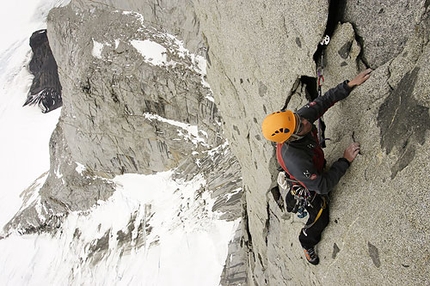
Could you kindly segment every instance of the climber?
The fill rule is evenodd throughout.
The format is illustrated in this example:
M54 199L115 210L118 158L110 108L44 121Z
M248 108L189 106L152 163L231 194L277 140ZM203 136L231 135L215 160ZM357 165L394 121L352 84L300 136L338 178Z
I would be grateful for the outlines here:
M332 164L331 168L325 168L326 159L318 141L317 130L313 123L320 117L336 102L345 98L349 95L353 88L362 84L370 77L371 69L366 69L350 81L346 81L329 90L322 96L318 97L295 112L288 110L279 111L268 115L262 123L262 132L265 138L276 143L278 163L284 170L291 191L298 188L309 191L310 196L305 207L309 217L299 236L299 240L304 250L305 256L308 262L315 265L319 264L319 258L315 251L315 247L321 239L321 235L329 220L328 194L339 181L360 151L360 146L359 142L354 142L346 148L342 157ZM287 195L287 204L291 204L288 199L295 197Z

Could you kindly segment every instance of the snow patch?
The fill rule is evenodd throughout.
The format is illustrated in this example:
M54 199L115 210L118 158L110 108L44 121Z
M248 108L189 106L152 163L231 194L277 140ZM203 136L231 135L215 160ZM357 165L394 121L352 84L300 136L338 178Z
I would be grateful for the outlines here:
M115 50L119 47L120 41L121 43L120 39L115 39L115 47L114 45L115 49Z
M167 52L166 48L159 44L155 42L148 40L133 40L130 42L135 49L143 56L146 62L159 66L165 64L167 61L166 50Z
M102 53L104 45L104 44L98 42L93 39L92 38L93 43L92 56L98 59L102 59Z
M76 162L75 162L77 166L75 169L77 173L78 172L81 176L82 174L86 169L86 168L83 164Z
M178 135L185 138L189 140L195 144L201 143L202 144L206 144L205 138L201 137L200 137L199 133L201 133L205 136L207 137L206 133L198 129L198 126L194 125L192 125L177 121L164 118L156 114L144 113L143 116L150 121L155 120L162 122L168 123L169 124L180 128L180 130L178 130ZM182 132L186 130L186 133Z

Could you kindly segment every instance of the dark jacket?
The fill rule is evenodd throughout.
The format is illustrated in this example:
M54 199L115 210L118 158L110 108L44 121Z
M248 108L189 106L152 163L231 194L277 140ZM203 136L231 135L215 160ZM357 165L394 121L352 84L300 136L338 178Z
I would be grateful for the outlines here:
M277 148L281 148L280 153L288 173L293 179L297 180L304 186L310 190L320 194L326 194L330 192L335 185L339 182L340 178L344 175L350 164L345 158L341 158L337 161L333 163L329 169L324 170L325 164L324 154L318 141L317 130L314 124L312 131L299 140L277 145ZM332 106L338 101L347 97L351 91L346 82L344 82L331 89L322 96L309 103L298 110L297 114L313 123L319 118Z

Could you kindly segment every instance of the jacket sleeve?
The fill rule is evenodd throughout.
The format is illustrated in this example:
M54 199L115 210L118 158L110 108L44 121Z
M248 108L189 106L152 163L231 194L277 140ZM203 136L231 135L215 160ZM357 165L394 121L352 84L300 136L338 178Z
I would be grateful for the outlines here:
M334 188L341 178L346 172L350 164L346 159L340 158L338 161L334 162L328 170L321 173L318 173L312 161L313 160L296 160L296 163L287 165L287 167L292 176L293 176L311 191L321 194L327 194Z
M347 85L348 81L344 81L333 88L329 90L322 96L318 97L313 101L300 108L297 112L300 116L305 118L312 123L322 116L327 110L337 102L347 97L350 93L352 89Z

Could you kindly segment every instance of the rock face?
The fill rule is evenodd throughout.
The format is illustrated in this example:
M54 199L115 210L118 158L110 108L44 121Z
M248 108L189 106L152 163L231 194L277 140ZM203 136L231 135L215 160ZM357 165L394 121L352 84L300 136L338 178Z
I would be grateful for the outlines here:
M386 3L367 1L346 4L341 24L336 25L326 56L324 91L346 79L350 79L367 65L374 69L371 79L353 92L349 98L333 107L324 117L328 127L326 134L330 140L325 152L329 163L342 156L343 150L352 140L352 135L361 142L363 151L333 192L331 198L331 222L318 249L322 263L316 268L305 262L297 237L304 221L282 211L268 192L273 183L276 170L273 147L260 136L260 123L266 114L281 108L301 76L315 77L315 64L312 58L327 23L327 0L296 4L292 3L256 2L220 4L203 1L197 6L201 27L207 38L211 63L209 78L219 107L226 122L224 129L241 164L246 193L249 255L249 277L255 285L363 285L403 283L422 284L429 283L425 266L429 252L425 245L428 241L429 221L423 218L429 206L427 165L429 141L428 125L429 111L429 86L425 79L428 72L428 5L425 1ZM291 98L288 107L294 109L306 103L304 88L298 88Z
M222 285L383 285L402 284L425 285L430 283L428 276L430 222L427 218L430 201L428 186L430 84L427 79L430 72L429 18L428 1L358 1L343 3L339 1L215 1L193 0L180 4L175 1L98 1L73 0L67 7L56 9L50 13L48 29L51 47L60 67L59 71L64 91L64 105L60 122L51 141L52 167L42 195L52 214L88 208L98 200L110 197L112 190L104 179L126 172L150 173L178 167L178 176L192 176L199 168L195 159L205 162L203 169L212 180L212 191L233 190L242 184L245 198L242 207L221 200L215 205L237 210L234 216L243 210L243 233L231 247L236 263L228 262L223 276ZM318 248L321 262L316 268L305 261L297 238L304 221L284 211L269 192L275 181L277 169L273 146L261 136L260 125L266 114L280 109L287 102L291 110L306 104L306 83L300 79L315 77L314 53L328 25L334 27L330 43L326 50L323 91L346 79L350 79L367 66L374 68L371 78L343 101L335 105L324 117L327 125L326 136L330 139L325 150L328 164L338 159L354 136L362 144L362 152L331 194L331 221ZM166 47L166 64L159 66L147 63L132 44L132 40L150 40ZM209 64L207 79L211 91L202 82L202 74L194 68L192 55L181 56L181 47L175 38L183 40L186 48L196 55L204 56ZM206 133L178 134L162 118L195 125ZM221 128L235 155L228 153L213 161L209 151L225 142L219 135ZM86 166L82 177L75 169L80 165ZM207 145L192 142L199 137L204 137ZM336 20L328 17L328 11L337 11ZM209 100L212 91L216 103Z
M396 1L391 0L387 1L358 1L345 5L344 16L343 20L352 23L356 29L358 38L363 47L362 59L372 68L376 68L390 61L397 56L402 53L411 35L414 34L415 30L422 20L422 14L428 3L419 0L405 1Z

